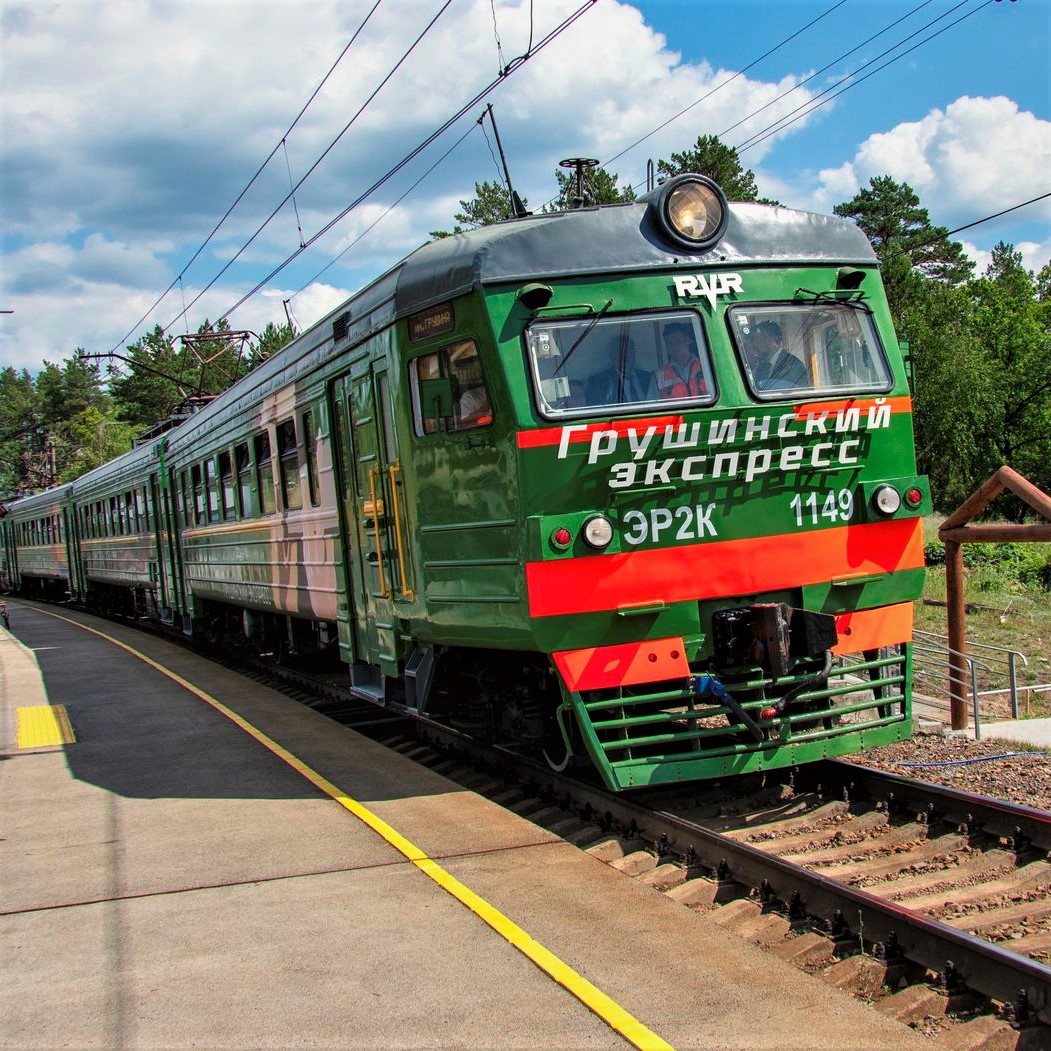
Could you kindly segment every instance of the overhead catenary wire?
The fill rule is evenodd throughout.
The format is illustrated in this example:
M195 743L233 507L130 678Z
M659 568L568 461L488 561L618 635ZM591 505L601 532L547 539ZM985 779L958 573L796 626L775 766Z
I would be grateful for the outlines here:
M778 43L738 71L722 81L699 98L626 147L603 163L604 168L669 125L748 71L843 5L848 0L839 0L835 4Z
M586 0L583 4L568 16L552 30L528 53L513 61L501 75L487 85L395 165L308 239L305 245L295 250L274 268L220 317L220 321L226 319L325 234L422 152L531 58L537 54L564 32L598 1Z
M115 344L110 353L114 352L126 343L140 326L166 298L207 246L260 176L288 136L295 128L369 21L383 0L376 0L342 50L289 126L226 211L180 271L178 275L122 339Z
M841 54L784 92L780 93L764 105L749 113L719 133L721 139L752 118L800 89L865 46L916 14L934 0L924 0L919 5L882 28L845 52ZM899 46L902 41L893 46Z
M876 62L907 41L966 4L970 0L961 0L954 7L860 67L815 97L748 138L735 147L739 154L755 146L788 127L900 60L973 15L993 1L981 0L978 5L958 18L861 77L856 74ZM833 89L849 80L838 92Z
M366 228L319 271L294 293L289 299L293 299L316 281L352 249L435 170L450 154L456 150L475 129L479 122L475 122L462 134L444 154L440 157Z
M250 246L293 196L295 190L301 187L353 125L382 89L396 73L451 4L453 0L446 0L440 8L393 67L388 72L369 96L347 123L290 191L249 238L190 302L190 308L209 290L210 290ZM304 250L312 241L300 245L300 251ZM170 328L174 321L165 328Z

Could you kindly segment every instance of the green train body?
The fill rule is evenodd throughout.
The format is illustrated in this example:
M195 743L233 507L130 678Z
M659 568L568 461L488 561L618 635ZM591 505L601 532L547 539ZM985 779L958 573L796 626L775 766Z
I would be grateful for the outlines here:
M67 487L72 593L180 623L186 630L247 637L267 651L300 654L337 646L356 693L379 703L515 747L542 750L555 767L586 758L615 789L777 768L899 740L911 733L911 609L924 580L921 517L931 509L927 481L916 473L907 377L871 247L853 223L772 206L731 204L703 177L685 175L632 204L523 218L425 245L183 424ZM17 523L30 513L21 501L0 525L24 578ZM779 336L785 350L763 359L763 342Z

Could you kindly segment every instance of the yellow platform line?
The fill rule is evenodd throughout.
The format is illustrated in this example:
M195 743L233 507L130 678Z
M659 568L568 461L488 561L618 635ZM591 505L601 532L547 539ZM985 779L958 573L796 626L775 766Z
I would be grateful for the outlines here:
M126 651L176 683L226 717L378 834L422 872L469 909L598 1017L641 1051L675 1051L669 1044L497 909L472 891L371 810L348 795L237 713L209 694L133 647L109 635L64 616L39 608L40 613L68 623L97 636Z
M69 744L76 740L65 705L43 705L17 708L17 745L19 749L28 749Z

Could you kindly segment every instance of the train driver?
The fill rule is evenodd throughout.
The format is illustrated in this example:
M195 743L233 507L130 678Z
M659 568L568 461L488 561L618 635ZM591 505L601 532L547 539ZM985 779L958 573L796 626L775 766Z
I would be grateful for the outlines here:
M654 372L654 381L661 400L691 398L706 395L707 391L691 325L680 322L667 325L663 331L663 340L668 356L668 362Z
M810 386L806 368L799 359L785 350L782 344L782 328L776 321L768 320L756 325L745 343L747 362L757 390L784 389Z

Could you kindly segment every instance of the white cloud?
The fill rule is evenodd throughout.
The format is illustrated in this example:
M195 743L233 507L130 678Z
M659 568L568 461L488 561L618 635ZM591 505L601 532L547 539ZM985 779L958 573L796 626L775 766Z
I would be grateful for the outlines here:
M1047 173L1051 168L1051 122L1019 109L1016 103L1006 97L978 98L963 96L943 109L933 109L919 121L902 123L888 131L868 136L848 163L818 172L819 184L811 199L819 210L828 210L835 204L851 197L874 176L886 175L911 185L937 225L952 227L1028 200L1046 185ZM1025 218L1051 220L1051 200L1030 206Z

